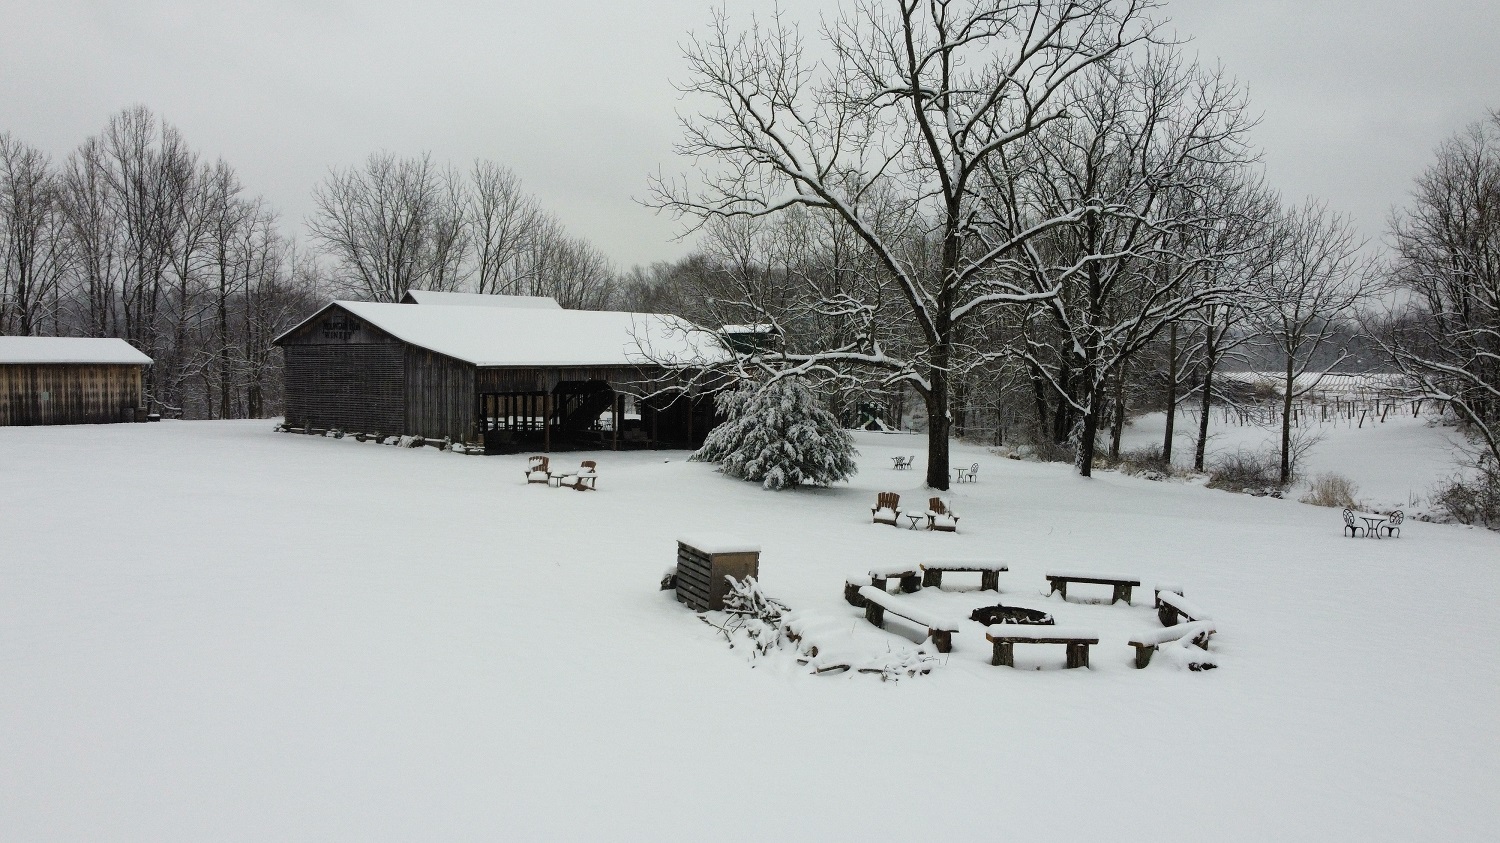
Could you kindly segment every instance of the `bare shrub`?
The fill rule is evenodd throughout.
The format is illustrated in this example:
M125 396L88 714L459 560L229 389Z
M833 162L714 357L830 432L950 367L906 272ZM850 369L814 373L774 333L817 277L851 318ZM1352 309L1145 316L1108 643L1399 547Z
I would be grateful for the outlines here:
M1474 472L1467 475L1458 475L1440 483L1431 496L1434 505L1455 521L1468 525L1481 525L1493 529L1500 529L1500 470L1492 461L1482 460Z
M1075 458L1075 450L1069 443L1057 443L1048 436L1040 435L1032 439L1031 444L1034 458L1042 462L1057 462L1072 463Z
M1211 466L1209 487L1228 491L1270 494L1273 490L1279 495L1279 452L1241 450L1219 456Z
M1357 487L1353 482L1339 474L1331 472L1320 474L1311 481L1307 492L1300 498L1301 502L1317 506L1355 509L1360 508L1355 498Z
M1151 479L1163 479L1175 475L1171 462L1164 458L1160 445L1154 445L1149 447L1122 452L1116 467L1123 473L1136 476L1145 476Z

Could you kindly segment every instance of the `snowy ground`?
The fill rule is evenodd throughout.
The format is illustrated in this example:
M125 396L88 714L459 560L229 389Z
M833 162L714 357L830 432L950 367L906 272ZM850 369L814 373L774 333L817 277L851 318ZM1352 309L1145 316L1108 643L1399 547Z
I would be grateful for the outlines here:
M578 454L601 462L597 494L522 484L523 457L480 458L273 433L268 422L0 429L0 839L17 840L877 839L1372 840L1490 840L1500 822L1500 667L1500 534L1410 521L1400 540L1344 540L1336 511L1107 473L1083 481L1063 466L1010 461L958 446L954 463L981 462L980 483L952 491L960 534L916 533L868 523L876 490L923 499L921 443L909 435L859 434L862 473L839 489L768 493L667 452ZM979 626L962 629L950 657L928 676L883 683L867 675L806 676L784 659L751 664L656 585L680 532L729 529L761 542L764 587L796 608L865 623L840 597L845 574L932 557L997 556L1010 562L999 599L1052 612L1061 624L1097 627L1092 670L1062 670L1061 647L1018 647L1019 670L991 667ZM1135 606L1074 604L1039 595L1048 567L1097 568L1177 581L1220 621L1215 672L1131 668L1130 632L1159 627L1146 598ZM927 590L910 598L958 614L993 597ZM895 453L918 453L918 471L892 472ZM877 633L894 648L913 645L899 634Z
M1361 503L1384 508L1423 508L1434 486L1457 472L1455 445L1461 438L1454 428L1434 425L1429 419L1392 412L1383 423L1367 417L1362 425L1345 419L1308 427L1319 439L1306 454L1300 473L1307 479L1326 471L1341 474L1355 482ZM1211 466L1216 455L1238 450L1276 452L1279 447L1280 427L1226 424L1218 414L1212 417L1206 463ZM1157 412L1134 419L1122 435L1122 450L1162 446L1165 429L1165 413ZM1181 410L1174 425L1173 464L1191 467L1198 434L1198 417L1193 411Z

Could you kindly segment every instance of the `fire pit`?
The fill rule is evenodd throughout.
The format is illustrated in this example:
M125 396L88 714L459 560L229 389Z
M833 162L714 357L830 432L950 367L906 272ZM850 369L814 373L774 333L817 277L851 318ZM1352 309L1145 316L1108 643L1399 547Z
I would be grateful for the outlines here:
M1050 614L1037 610L1015 607L1008 607L1001 604L978 608L970 614L971 619L985 625L1004 624L1043 625L1055 625L1054 620Z

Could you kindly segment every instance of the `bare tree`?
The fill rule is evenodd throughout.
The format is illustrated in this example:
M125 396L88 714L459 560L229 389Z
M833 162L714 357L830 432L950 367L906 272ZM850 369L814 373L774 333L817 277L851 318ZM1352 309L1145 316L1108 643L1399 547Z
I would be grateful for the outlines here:
M87 139L69 158L62 175L64 212L75 259L75 305L80 311L76 316L79 328L85 335L95 337L114 336L119 329L117 292L123 287L124 260L120 242L121 232L112 213L101 142L96 137Z
M1282 399L1279 482L1284 485L1292 481L1293 463L1292 410L1296 398L1316 388L1324 376L1346 360L1346 351L1334 348L1358 304L1365 299L1371 266L1348 218L1329 211L1323 203L1311 200L1280 214L1271 233L1264 271L1248 279L1250 318L1256 332L1281 365L1280 388ZM1318 367L1314 363L1331 350L1338 355L1330 365Z
M570 309L604 309L610 306L615 293L616 273L612 264L602 252L585 241L568 235L559 222L553 217L544 215L534 222L520 252L517 273L511 288L516 294L554 297L562 307Z
M1492 112L1489 118L1444 143L1437 151L1437 161L1418 179L1411 206L1396 213L1390 223L1398 254L1388 273L1395 285L1411 296L1382 331L1381 343L1389 356L1412 383L1416 397L1436 400L1451 410L1488 453L1493 465L1500 466L1500 112Z
M470 169L466 210L470 242L474 250L475 292L482 294L515 294L522 260L528 247L538 235L538 229L544 224L544 216L533 198L522 191L519 179L511 171L492 162L479 160Z
M1173 48L1147 50L1135 60L1116 59L1091 68L1070 120L1056 122L1029 138L1022 154L1005 159L1009 170L995 193L995 201L1018 210L1029 205L1042 209L1040 215L1058 218L1081 208L1070 221L1027 243L1027 277L1034 296L1034 318L1049 323L1009 353L1018 354L1059 399L1053 433L1073 440L1079 474L1090 476L1106 393L1131 357L1195 312L1234 293L1232 286L1205 283L1205 269L1228 257L1201 233L1241 221L1227 217L1220 201L1227 189L1241 181L1250 156L1243 141L1249 126L1242 92L1218 73L1184 63ZM1051 299L1039 295L1049 289L1062 292Z
M461 270L467 239L460 185L452 172L439 169L427 154L403 159L387 153L372 154L362 168L335 170L312 192L316 211L307 224L312 237L335 263L335 282L358 295L377 301L396 302L410 289L454 290L464 281Z
M1266 269L1268 223L1275 218L1279 200L1257 178L1230 185L1217 201L1225 213L1222 223L1197 231L1194 236L1201 238L1200 248L1223 256L1223 260L1204 265L1202 283L1212 286L1228 286L1243 291ZM1192 317L1197 337L1192 354L1196 361L1199 418L1194 454L1194 469L1204 471L1213 399L1218 396L1215 378L1220 366L1254 337L1244 326L1248 315L1246 296L1238 294L1228 298L1209 302Z
M38 332L48 308L56 303L60 280L67 268L70 257L59 184L48 157L41 151L14 138L8 133L0 133L0 333L34 334Z
M810 60L799 34L778 18L737 34L722 13L686 50L692 78L682 89L707 101L700 115L686 120L680 151L708 170L700 185L659 181L652 187L657 205L701 224L716 218L778 215L798 206L824 210L863 242L921 341L911 355L894 356L867 335L850 345L787 358L789 363L864 369L916 389L928 407L927 485L948 488L949 378L965 364L955 341L956 325L990 305L1052 298L1057 290L1022 290L1002 268L1033 238L1078 216L1078 208L1051 219L998 214L977 195L988 173L1014 144L1067 113L1071 83L1077 73L1153 35L1150 0L1023 0L965 3L862 0L823 26L829 62ZM847 306L853 318L863 305L848 298L829 307Z

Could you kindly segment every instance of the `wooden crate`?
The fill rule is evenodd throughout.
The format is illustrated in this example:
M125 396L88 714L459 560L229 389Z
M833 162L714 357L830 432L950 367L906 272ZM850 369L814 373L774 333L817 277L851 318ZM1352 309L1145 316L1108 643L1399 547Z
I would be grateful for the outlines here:
M677 589L677 599L697 611L720 610L724 608L724 598L728 590L727 576L737 580L758 575L759 547L738 538L714 535L685 536L678 540Z

